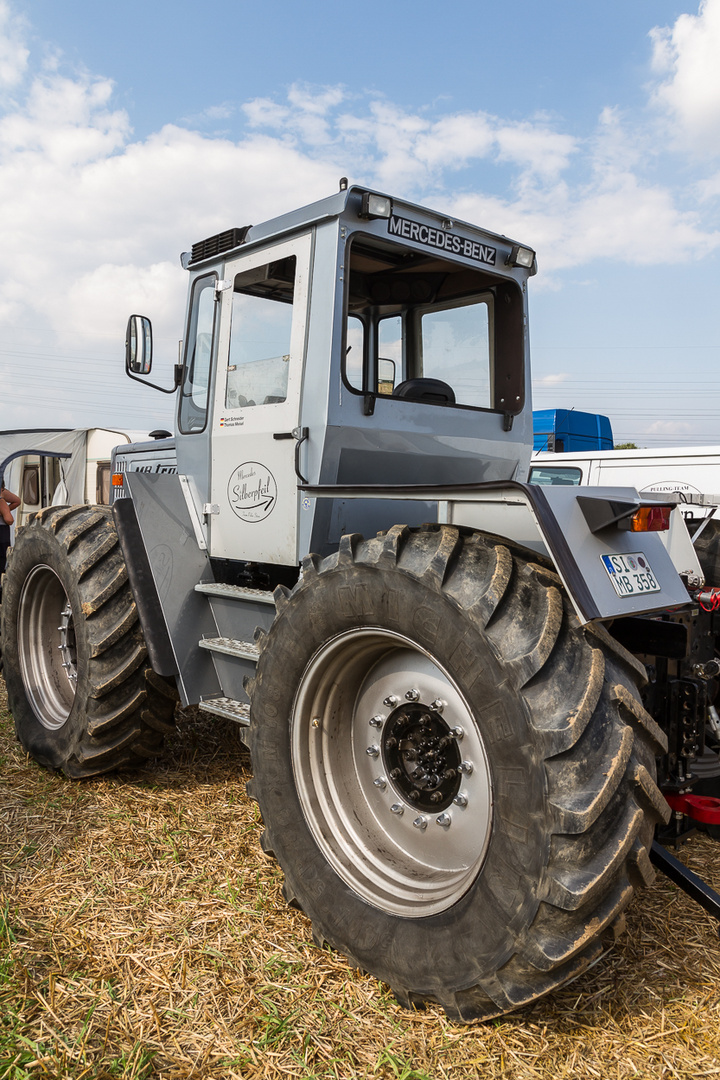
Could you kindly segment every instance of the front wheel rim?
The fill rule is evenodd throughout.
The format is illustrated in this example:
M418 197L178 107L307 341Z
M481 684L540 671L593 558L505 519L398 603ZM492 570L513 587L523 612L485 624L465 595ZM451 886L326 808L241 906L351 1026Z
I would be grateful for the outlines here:
M460 900L477 876L485 857L492 827L492 786L485 746L476 721L460 689L434 657L406 637L380 628L364 628L339 635L324 644L315 654L302 675L294 704L291 729L292 755L296 786L306 820L321 851L345 883L370 904L391 914L417 918L439 913Z
M18 629L18 648L21 673L26 694L33 711L42 725L53 731L65 726L74 702L77 685L77 654L72 606L60 579L50 567L44 564L35 566L28 575L23 585L19 602Z

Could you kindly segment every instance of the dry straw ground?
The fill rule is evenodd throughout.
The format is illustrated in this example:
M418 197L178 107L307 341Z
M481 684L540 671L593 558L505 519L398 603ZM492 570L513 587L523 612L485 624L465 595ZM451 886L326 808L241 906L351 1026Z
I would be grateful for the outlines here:
M713 921L662 878L633 904L626 935L611 955L579 981L522 1013L489 1025L453 1026L436 1008L413 1014L400 1009L385 985L349 970L340 956L313 947L306 917L282 903L280 871L260 851L258 811L245 795L249 761L232 727L184 713L164 759L136 772L77 785L30 763L14 740L3 697L0 708L0 1080L31 1077L106 1078L311 1078L315 1077L440 1078L695 1078L720 1075L720 945ZM720 887L720 846L695 837L682 856Z

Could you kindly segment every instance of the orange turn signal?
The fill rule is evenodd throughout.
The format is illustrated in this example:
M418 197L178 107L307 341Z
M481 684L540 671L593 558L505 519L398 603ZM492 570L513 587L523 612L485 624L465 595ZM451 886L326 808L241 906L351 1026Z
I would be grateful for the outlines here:
M660 506L645 506L637 510L630 519L630 531L637 532L664 531L669 529L672 507Z
M123 487L123 473L116 473L112 475L112 487Z

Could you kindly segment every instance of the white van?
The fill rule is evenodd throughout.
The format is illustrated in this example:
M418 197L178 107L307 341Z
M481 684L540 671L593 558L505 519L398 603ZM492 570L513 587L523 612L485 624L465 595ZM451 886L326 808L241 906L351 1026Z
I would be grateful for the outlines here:
M650 449L634 449L569 453L538 452L532 455L529 476L529 483L541 485L585 485L614 487L618 486L633 487L640 493L677 493L689 503L697 502L682 513L689 520L706 517L712 505L720 505L720 446L701 447Z

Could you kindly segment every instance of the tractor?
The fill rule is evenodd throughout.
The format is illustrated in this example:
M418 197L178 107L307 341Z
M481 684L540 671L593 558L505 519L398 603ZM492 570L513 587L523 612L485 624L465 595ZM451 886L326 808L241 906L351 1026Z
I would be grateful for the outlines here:
M388 985L407 1008L435 1001L456 1021L496 1017L533 1001L586 971L615 938L635 890L652 882L657 862L690 889L690 877L666 848L696 828L720 825L717 799L693 793L699 779L719 787L715 599L674 499L623 488L530 485L527 480L533 442L527 284L536 271L535 251L506 237L343 180L336 194L281 217L209 236L180 257L190 283L182 349L169 392L176 396L175 435L115 452L112 506L49 506L17 533L3 588L2 645L10 706L22 746L41 764L76 779L138 765L158 754L179 702L238 723L253 760L249 792L263 815L262 846L283 868L285 900L307 912L317 944L328 943ZM132 315L126 339L126 373L151 386L152 326L147 316ZM719 897L697 881L707 909L720 916Z

